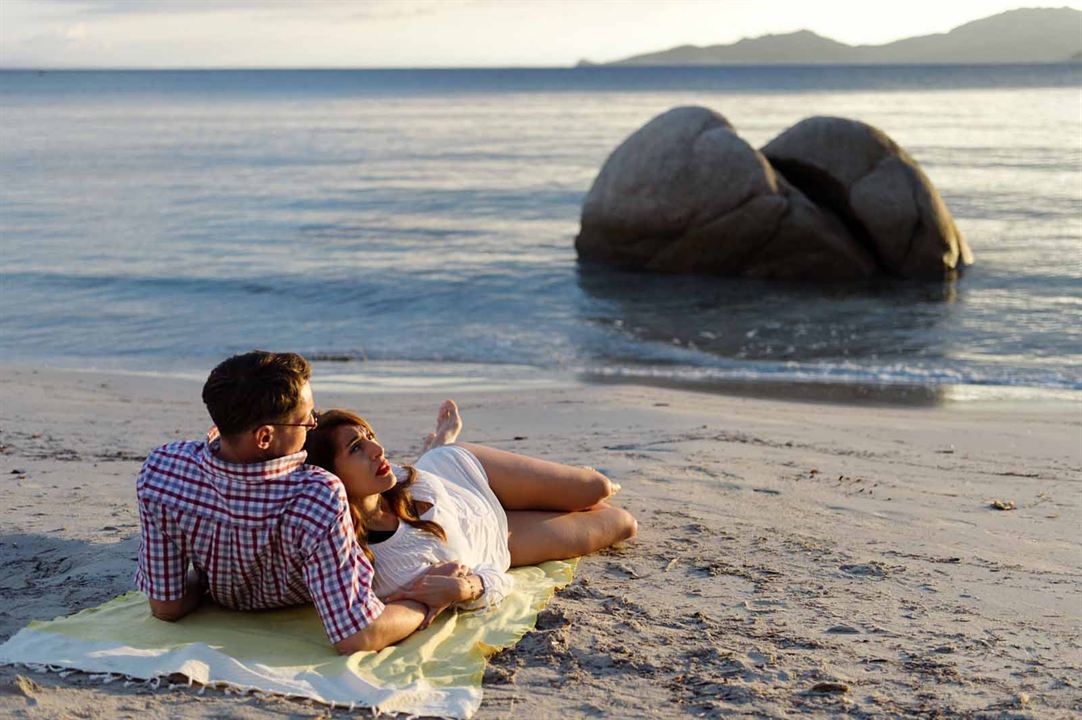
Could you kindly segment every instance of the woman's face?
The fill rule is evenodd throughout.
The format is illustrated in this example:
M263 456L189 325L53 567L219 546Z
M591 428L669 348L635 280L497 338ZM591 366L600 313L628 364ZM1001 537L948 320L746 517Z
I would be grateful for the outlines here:
M349 425L336 428L334 434L336 452L335 457L335 473L342 481L349 497L354 500L381 493L393 487L397 481L384 455L383 448L363 426Z

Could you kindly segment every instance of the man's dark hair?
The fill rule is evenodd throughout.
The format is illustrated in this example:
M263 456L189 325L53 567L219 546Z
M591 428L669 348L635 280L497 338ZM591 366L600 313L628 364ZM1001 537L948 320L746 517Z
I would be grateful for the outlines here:
M306 359L296 353L278 353L256 350L230 357L213 369L202 389L202 398L213 421L222 435L233 435L256 427L261 424L284 420L299 404L301 390L310 377L311 367Z

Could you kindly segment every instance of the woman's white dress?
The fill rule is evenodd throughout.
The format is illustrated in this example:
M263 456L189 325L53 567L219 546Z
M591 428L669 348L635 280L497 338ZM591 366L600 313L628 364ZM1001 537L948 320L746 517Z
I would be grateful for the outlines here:
M429 451L414 465L418 472L410 491L415 501L431 503L431 508L419 517L438 523L446 531L447 541L443 542L435 535L402 522L390 538L369 546L375 558L375 592L381 598L407 585L431 565L455 560L471 568L482 580L485 591L481 597L471 603L460 603L459 607L474 609L496 605L512 590L513 578L506 573L510 566L507 517L505 512L489 485L487 476L479 460L469 450L449 444ZM400 480L406 478L406 470L395 466L394 470Z

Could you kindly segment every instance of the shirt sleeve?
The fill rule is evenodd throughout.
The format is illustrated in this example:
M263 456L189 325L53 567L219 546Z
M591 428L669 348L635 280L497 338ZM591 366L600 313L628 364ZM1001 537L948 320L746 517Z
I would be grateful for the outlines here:
M338 516L336 524L322 538L318 538L304 565L305 582L331 643L336 643L364 629L382 613L384 606L372 590L373 568L354 536L353 525L347 512Z
M181 599L186 591L186 579L188 559L183 547L175 542L172 536L171 520L162 505L140 499L139 508L141 539L134 582L137 588L153 600L169 601Z
M472 570L474 574L480 577L484 586L484 593L476 600L458 603L457 607L467 610L495 607L512 591L514 584L514 578L510 575L493 565L485 563L477 566Z
M417 468L414 481L409 487L409 494L416 500L432 504L436 504L438 496L429 474ZM403 468L403 473L408 475L408 471Z

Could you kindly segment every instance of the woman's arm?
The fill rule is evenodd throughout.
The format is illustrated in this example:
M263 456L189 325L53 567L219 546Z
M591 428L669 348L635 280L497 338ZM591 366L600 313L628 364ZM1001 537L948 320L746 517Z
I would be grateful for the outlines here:
M420 628L425 627L446 608L455 603L475 601L485 593L485 584L481 577L459 563L451 562L434 566L407 586L387 596L385 602L393 602L401 600L412 600L423 603L428 606L428 613Z
M479 578L484 591L476 597L459 601L458 607L467 610L473 610L496 606L511 592L514 585L514 578L496 566L487 563L477 565L472 571L473 575Z

